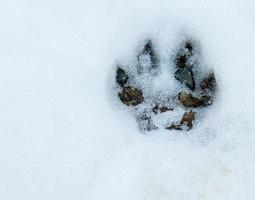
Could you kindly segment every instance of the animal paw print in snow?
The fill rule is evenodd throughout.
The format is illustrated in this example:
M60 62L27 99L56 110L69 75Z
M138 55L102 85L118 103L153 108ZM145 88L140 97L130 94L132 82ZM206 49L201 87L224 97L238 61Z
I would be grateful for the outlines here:
M198 43L190 39L186 39L180 43L175 53L171 56L169 55L168 61L160 61L155 47L152 40L147 40L138 54L135 62L127 66L117 65L116 72L116 83L117 95L120 101L125 105L130 107L133 114L136 118L140 132L145 132L163 128L169 130L190 130L196 122L196 118L201 119L206 108L213 103L215 98L216 84L216 80L213 71L209 71L202 70L202 66L200 56ZM170 82L162 77L169 77ZM171 77L174 83L170 81ZM161 66L166 66L165 68Z

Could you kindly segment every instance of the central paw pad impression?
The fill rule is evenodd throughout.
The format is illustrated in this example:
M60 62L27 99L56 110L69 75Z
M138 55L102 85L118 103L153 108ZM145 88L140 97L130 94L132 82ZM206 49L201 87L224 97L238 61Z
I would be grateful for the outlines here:
M169 55L168 61L160 60L152 40L145 41L144 45L139 51L135 62L127 66L117 64L115 72L115 81L117 96L122 103L130 108L137 121L140 132L145 132L163 128L169 130L181 130L188 131L203 117L206 109L212 104L215 99L216 85L216 80L213 71L205 68L202 62L199 44L191 39L184 39L179 45L176 51L171 55Z

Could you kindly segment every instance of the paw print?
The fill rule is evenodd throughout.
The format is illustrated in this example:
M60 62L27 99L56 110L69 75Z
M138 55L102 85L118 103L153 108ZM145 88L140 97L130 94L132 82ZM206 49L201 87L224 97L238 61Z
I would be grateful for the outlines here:
M192 128L194 124L198 125L197 119L201 119L205 110L215 101L216 85L216 79L212 70L206 70L203 66L200 48L197 42L191 39L184 39L175 50L167 59L161 60L155 45L151 39L145 41L143 46L137 54L134 62L127 66L119 64L116 66L115 85L117 97L123 105L130 107L131 113L135 116L140 132L146 132L163 128L169 130L173 130L188 131Z

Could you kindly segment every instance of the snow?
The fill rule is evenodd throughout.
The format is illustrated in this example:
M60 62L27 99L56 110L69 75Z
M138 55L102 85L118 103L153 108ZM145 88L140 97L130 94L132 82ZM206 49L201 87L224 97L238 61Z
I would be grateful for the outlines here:
M109 0L82 1L58 0L33 1L25 0L11 0L0 2L0 144L0 199L9 200L23 199L100 200L127 200L149 200L222 199L251 200L255 198L254 181L255 160L254 129L255 98L254 89L255 71L253 55L255 40L254 12L255 4L252 0L235 1L203 0L160 0L156 1L140 0L119 1ZM134 118L127 107L121 104L114 95L112 84L116 62L120 62L126 65L134 58L144 39L153 38L161 50L160 54L165 60L178 44L178 38L184 32L190 34L201 43L205 63L214 69L219 88L216 101L207 111L205 115L188 134L163 130L145 134L139 132ZM161 83L155 83L159 88Z

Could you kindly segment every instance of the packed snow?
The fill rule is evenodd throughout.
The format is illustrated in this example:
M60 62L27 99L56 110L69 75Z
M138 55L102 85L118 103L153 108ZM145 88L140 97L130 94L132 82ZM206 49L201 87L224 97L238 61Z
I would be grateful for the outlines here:
M144 0L117 1L113 0L75 0L47 0L41 1L19 0L0 1L0 126L0 199L7 200L41 200L143 200L196 200L200 199L211 200L253 200L255 196L255 158L255 128L254 124L255 102L254 86L255 74L254 52L255 40L255 3L251 0L206 0L160 0L156 1ZM219 88L216 101L209 107L205 115L191 131L182 133L168 130L153 131L147 134L140 133L134 118L130 113L128 107L120 103L114 94L113 82L116 63L120 62L128 64L136 55L144 39L154 38L160 50L161 59L167 59L179 42L178 38L183 33L187 33L200 41L204 62L214 70ZM170 89L160 81L156 83L157 87ZM174 82L169 79L169 88Z

